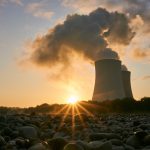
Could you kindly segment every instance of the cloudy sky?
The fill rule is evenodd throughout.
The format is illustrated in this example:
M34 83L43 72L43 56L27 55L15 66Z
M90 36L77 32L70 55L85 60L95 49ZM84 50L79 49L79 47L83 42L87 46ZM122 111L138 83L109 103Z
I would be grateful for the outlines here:
M145 96L150 96L149 90L150 88L150 37L150 0L74 0L0 0L0 105L7 106L19 106L23 107L32 106L46 102L47 103L66 103L66 100L71 96L75 96L80 99L87 100L91 99L93 93L95 72L93 63L104 49L111 48L117 57L125 64L132 74L131 81L134 97L139 99Z

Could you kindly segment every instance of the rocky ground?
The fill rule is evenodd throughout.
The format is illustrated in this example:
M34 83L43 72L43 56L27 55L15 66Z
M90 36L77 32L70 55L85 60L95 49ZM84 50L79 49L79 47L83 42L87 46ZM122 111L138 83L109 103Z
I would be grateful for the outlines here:
M67 116L63 123L61 125L62 117L65 115L56 115L58 116L50 115L34 115L18 114L14 115L8 114L10 115L0 115L0 150L150 150L150 114L108 114L94 115L94 117L81 114L82 120L77 114L74 119L75 124L72 127L72 116Z

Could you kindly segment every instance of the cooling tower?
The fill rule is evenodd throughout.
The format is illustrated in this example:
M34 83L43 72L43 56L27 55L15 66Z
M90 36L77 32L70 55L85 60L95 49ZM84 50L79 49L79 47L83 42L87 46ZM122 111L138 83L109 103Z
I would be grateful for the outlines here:
M130 77L130 73L131 75L130 71L129 71L125 70L127 71L122 71L122 78L124 89L126 99L127 98L133 98L133 96L131 88Z
M122 80L121 63L121 61L114 59L103 59L95 62L95 68L96 72L95 85L94 89L93 96L92 100L101 101L106 100L110 100L117 99L117 98L121 99L125 97L124 88Z

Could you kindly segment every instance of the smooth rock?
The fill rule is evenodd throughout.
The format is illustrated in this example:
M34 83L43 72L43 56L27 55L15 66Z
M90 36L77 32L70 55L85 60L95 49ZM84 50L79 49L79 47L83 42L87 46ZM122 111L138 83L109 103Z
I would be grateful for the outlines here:
M113 145L112 150L124 150L126 149L122 146L114 146Z
M106 142L102 144L99 148L99 150L112 150L112 146L111 142Z
M117 139L112 139L109 141L113 144L111 145L115 145L119 146L123 144L123 142L121 140Z
M136 134L134 135L138 138L140 138L138 139L142 141L145 137L147 134L147 132L143 131L138 131L134 133Z
M0 146L2 146L6 144L5 140L1 135L0 137Z
M135 150L135 148L129 145L124 144L125 150Z
M95 149L93 148L97 149L104 143L101 141L92 141L88 143L89 150L90 149Z
M7 136L11 136L13 131L12 130L11 128L7 127L6 127L2 130L1 134Z
M80 146L82 145L79 145L76 143L68 143L64 148L63 150L83 150L85 149Z
M63 150L64 146L68 143L64 138L55 138L53 139L49 139L47 142L51 148L53 150Z
M75 142L77 143L75 144L81 145L79 146L83 147L84 150L89 150L88 143L84 141L79 140Z
M16 141L16 145L20 148L23 148L25 145L25 140L20 138L19 138L14 141Z
M143 150L150 150L150 146L147 146L142 149Z
M34 145L29 148L28 150L48 150L42 143L38 143Z
M37 131L34 127L28 126L23 126L25 127L20 127L19 130L20 135L25 138L30 138L28 139L32 138L33 138L33 139L38 137L38 135Z
M140 121L136 120L137 121L133 121L133 126L139 126L141 124Z
M131 136L127 139L126 144L127 144L136 148L138 148L140 146L140 142L138 138L134 135L132 136Z
M112 150L112 146L111 142L107 141L109 142L104 142L104 143L101 141L92 141L94 142L90 142L88 145L89 149L92 150Z
M145 136L143 142L145 143L143 144L150 145L150 135L146 135L148 136Z
M117 134L111 133L93 133L95 134L90 134L89 138L91 139L89 140L93 140L96 141L94 140L108 139L115 139L113 138L117 139L121 139L120 138Z

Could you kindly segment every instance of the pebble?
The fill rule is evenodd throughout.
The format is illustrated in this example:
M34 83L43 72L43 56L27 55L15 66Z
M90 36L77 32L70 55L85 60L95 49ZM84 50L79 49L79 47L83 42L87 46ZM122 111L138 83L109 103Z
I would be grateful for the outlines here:
M1 135L0 137L0 146L2 146L6 144L5 140Z
M89 140L95 140L108 139L114 139L112 138L120 139L120 136L116 135L118 134L112 133L93 133L95 134L91 134L89 138L91 139Z
M145 143L143 144L150 145L150 135L146 135L144 138L143 142Z
M64 138L52 138L54 139L49 139L47 142L51 148L53 150L63 150L64 146L68 143L67 142Z
M30 138L28 139L32 138L33 138L33 139L38 137L38 135L37 131L34 127L30 126L22 126L24 127L20 127L19 130L20 135L25 138Z
M134 135L131 136L127 139L126 144L127 144L134 147L134 148L138 148L140 146L140 142L138 138Z
M79 145L80 144L72 143L68 143L64 148L63 150L84 150L84 148Z
M63 115L53 116L55 115L44 115L35 113L31 115L25 114L8 115L4 115L5 117L0 116L0 150L71 150L132 150L150 150L150 114L94 114L94 118L82 113L84 124L81 123L78 115L76 115L75 119L74 134L72 134L72 120L71 115L68 116L60 129L60 123L62 120Z
M28 150L48 150L42 143L38 143L34 145L29 148ZM49 150L50 150L50 149L49 148Z

